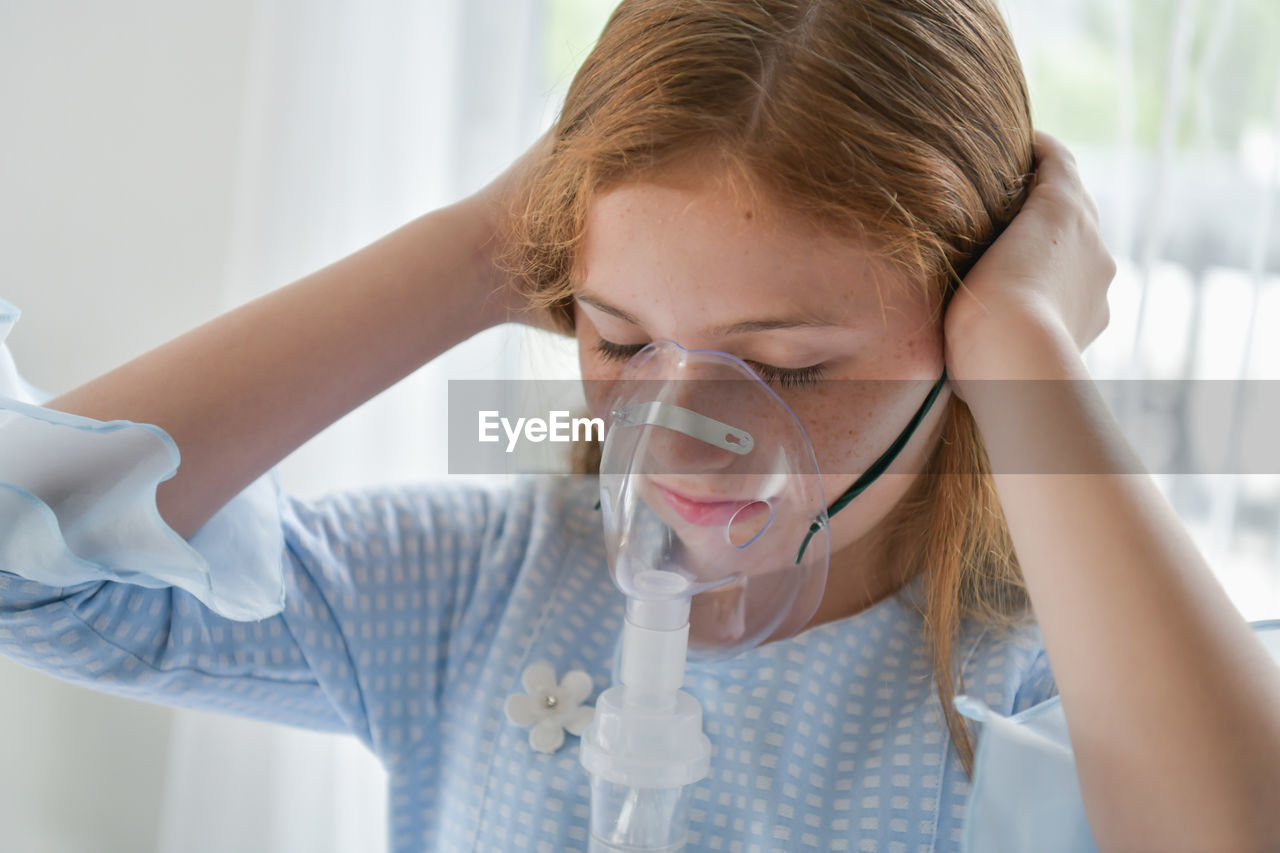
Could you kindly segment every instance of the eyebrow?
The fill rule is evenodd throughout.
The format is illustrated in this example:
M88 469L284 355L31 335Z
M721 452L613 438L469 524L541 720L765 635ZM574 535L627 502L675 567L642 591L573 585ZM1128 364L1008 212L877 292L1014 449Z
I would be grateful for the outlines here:
M712 337L729 336L782 329L837 327L841 324L815 317L794 316L773 318L745 320L717 327L711 330ZM591 305L599 310L637 326L642 325L637 318L589 293L580 291L574 295L578 300Z

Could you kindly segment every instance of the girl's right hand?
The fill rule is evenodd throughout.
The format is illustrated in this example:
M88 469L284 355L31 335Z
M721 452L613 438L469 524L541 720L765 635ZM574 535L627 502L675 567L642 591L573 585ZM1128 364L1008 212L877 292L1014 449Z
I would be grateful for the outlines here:
M505 170L500 175L459 204L475 206L490 224L494 238L484 245L493 267L492 297L485 307L494 312L494 324L505 322L517 322L550 331L557 331L545 312L530 309L525 299L517 292L510 275L496 263L497 256L505 247L511 217L516 215L512 203L522 183L550 152L553 142L554 129L547 131Z

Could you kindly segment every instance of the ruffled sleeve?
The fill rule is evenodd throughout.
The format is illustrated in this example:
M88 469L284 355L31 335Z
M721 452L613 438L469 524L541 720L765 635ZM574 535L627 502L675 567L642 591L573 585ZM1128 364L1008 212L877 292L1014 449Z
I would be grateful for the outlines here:
M958 712L982 724L975 760L974 774L964 819L961 849L970 853L997 853L1035 850L1044 853L1094 853L1098 850L1087 820L1061 697L1055 695L1007 718L976 697L961 694L954 699ZM1275 658L1280 662L1280 619L1251 625ZM1030 695L1045 689L1052 676L1037 677Z
M188 542L164 522L155 503L156 487L176 474L181 458L175 441L159 426L123 420L100 421L42 407L51 396L22 379L5 341L21 313L14 305L0 299L0 522L5 532L0 539L0 571L56 588L112 580L150 588L173 587L184 589L217 614L238 621L258 620L280 613L284 605L284 539L281 522L281 491L278 471L273 468L224 505Z

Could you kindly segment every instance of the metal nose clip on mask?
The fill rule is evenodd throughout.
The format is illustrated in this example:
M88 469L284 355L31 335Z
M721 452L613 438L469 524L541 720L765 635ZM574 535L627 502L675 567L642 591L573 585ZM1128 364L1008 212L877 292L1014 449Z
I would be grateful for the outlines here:
M825 501L814 451L803 426L787 404L741 359L715 350L687 350L672 341L651 342L627 362L605 401L609 413L600 468L600 506L611 575L627 599L621 651L620 682L599 696L593 721L582 738L581 760L592 779L591 851L677 851L683 846L693 785L709 772L710 743L702 731L700 704L682 689L686 658L719 659L800 632L813 616L825 588L829 559L828 519L879 476L905 444L943 386L945 373L896 442L829 508Z

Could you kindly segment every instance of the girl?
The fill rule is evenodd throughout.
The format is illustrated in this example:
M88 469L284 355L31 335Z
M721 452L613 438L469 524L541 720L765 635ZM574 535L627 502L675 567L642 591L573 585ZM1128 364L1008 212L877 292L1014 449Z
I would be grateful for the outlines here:
M816 379L935 379L945 367L949 382L890 469L831 521L831 576L807 630L720 663L690 666L686 687L701 700L714 753L691 812L690 849L955 849L964 823L975 744L951 699L968 688L1003 715L1033 707L1061 691L1093 838L1104 849L1258 850L1279 847L1280 674L1237 614L1152 482L1137 471L1079 356L1107 323L1105 291L1115 270L1068 152L1032 129L1021 68L1000 16L988 0L626 0L576 77L554 131L506 174L474 196L420 218L342 261L233 311L42 406L6 400L6 538L0 566L0 645L16 660L115 693L357 735L388 767L394 850L561 850L587 847L587 782L575 756L584 703L612 681L622 602L607 578L592 477L531 477L506 490L444 483L346 493L307 503L279 493L273 465L327 425L461 340L512 319L577 336L584 378L607 379L649 339L729 351L749 362L797 412L813 442L827 496L840 495L898 433L921 401L918 382L884 383L880 395L845 397ZM1042 380L1052 396L1015 394L1003 380Z

